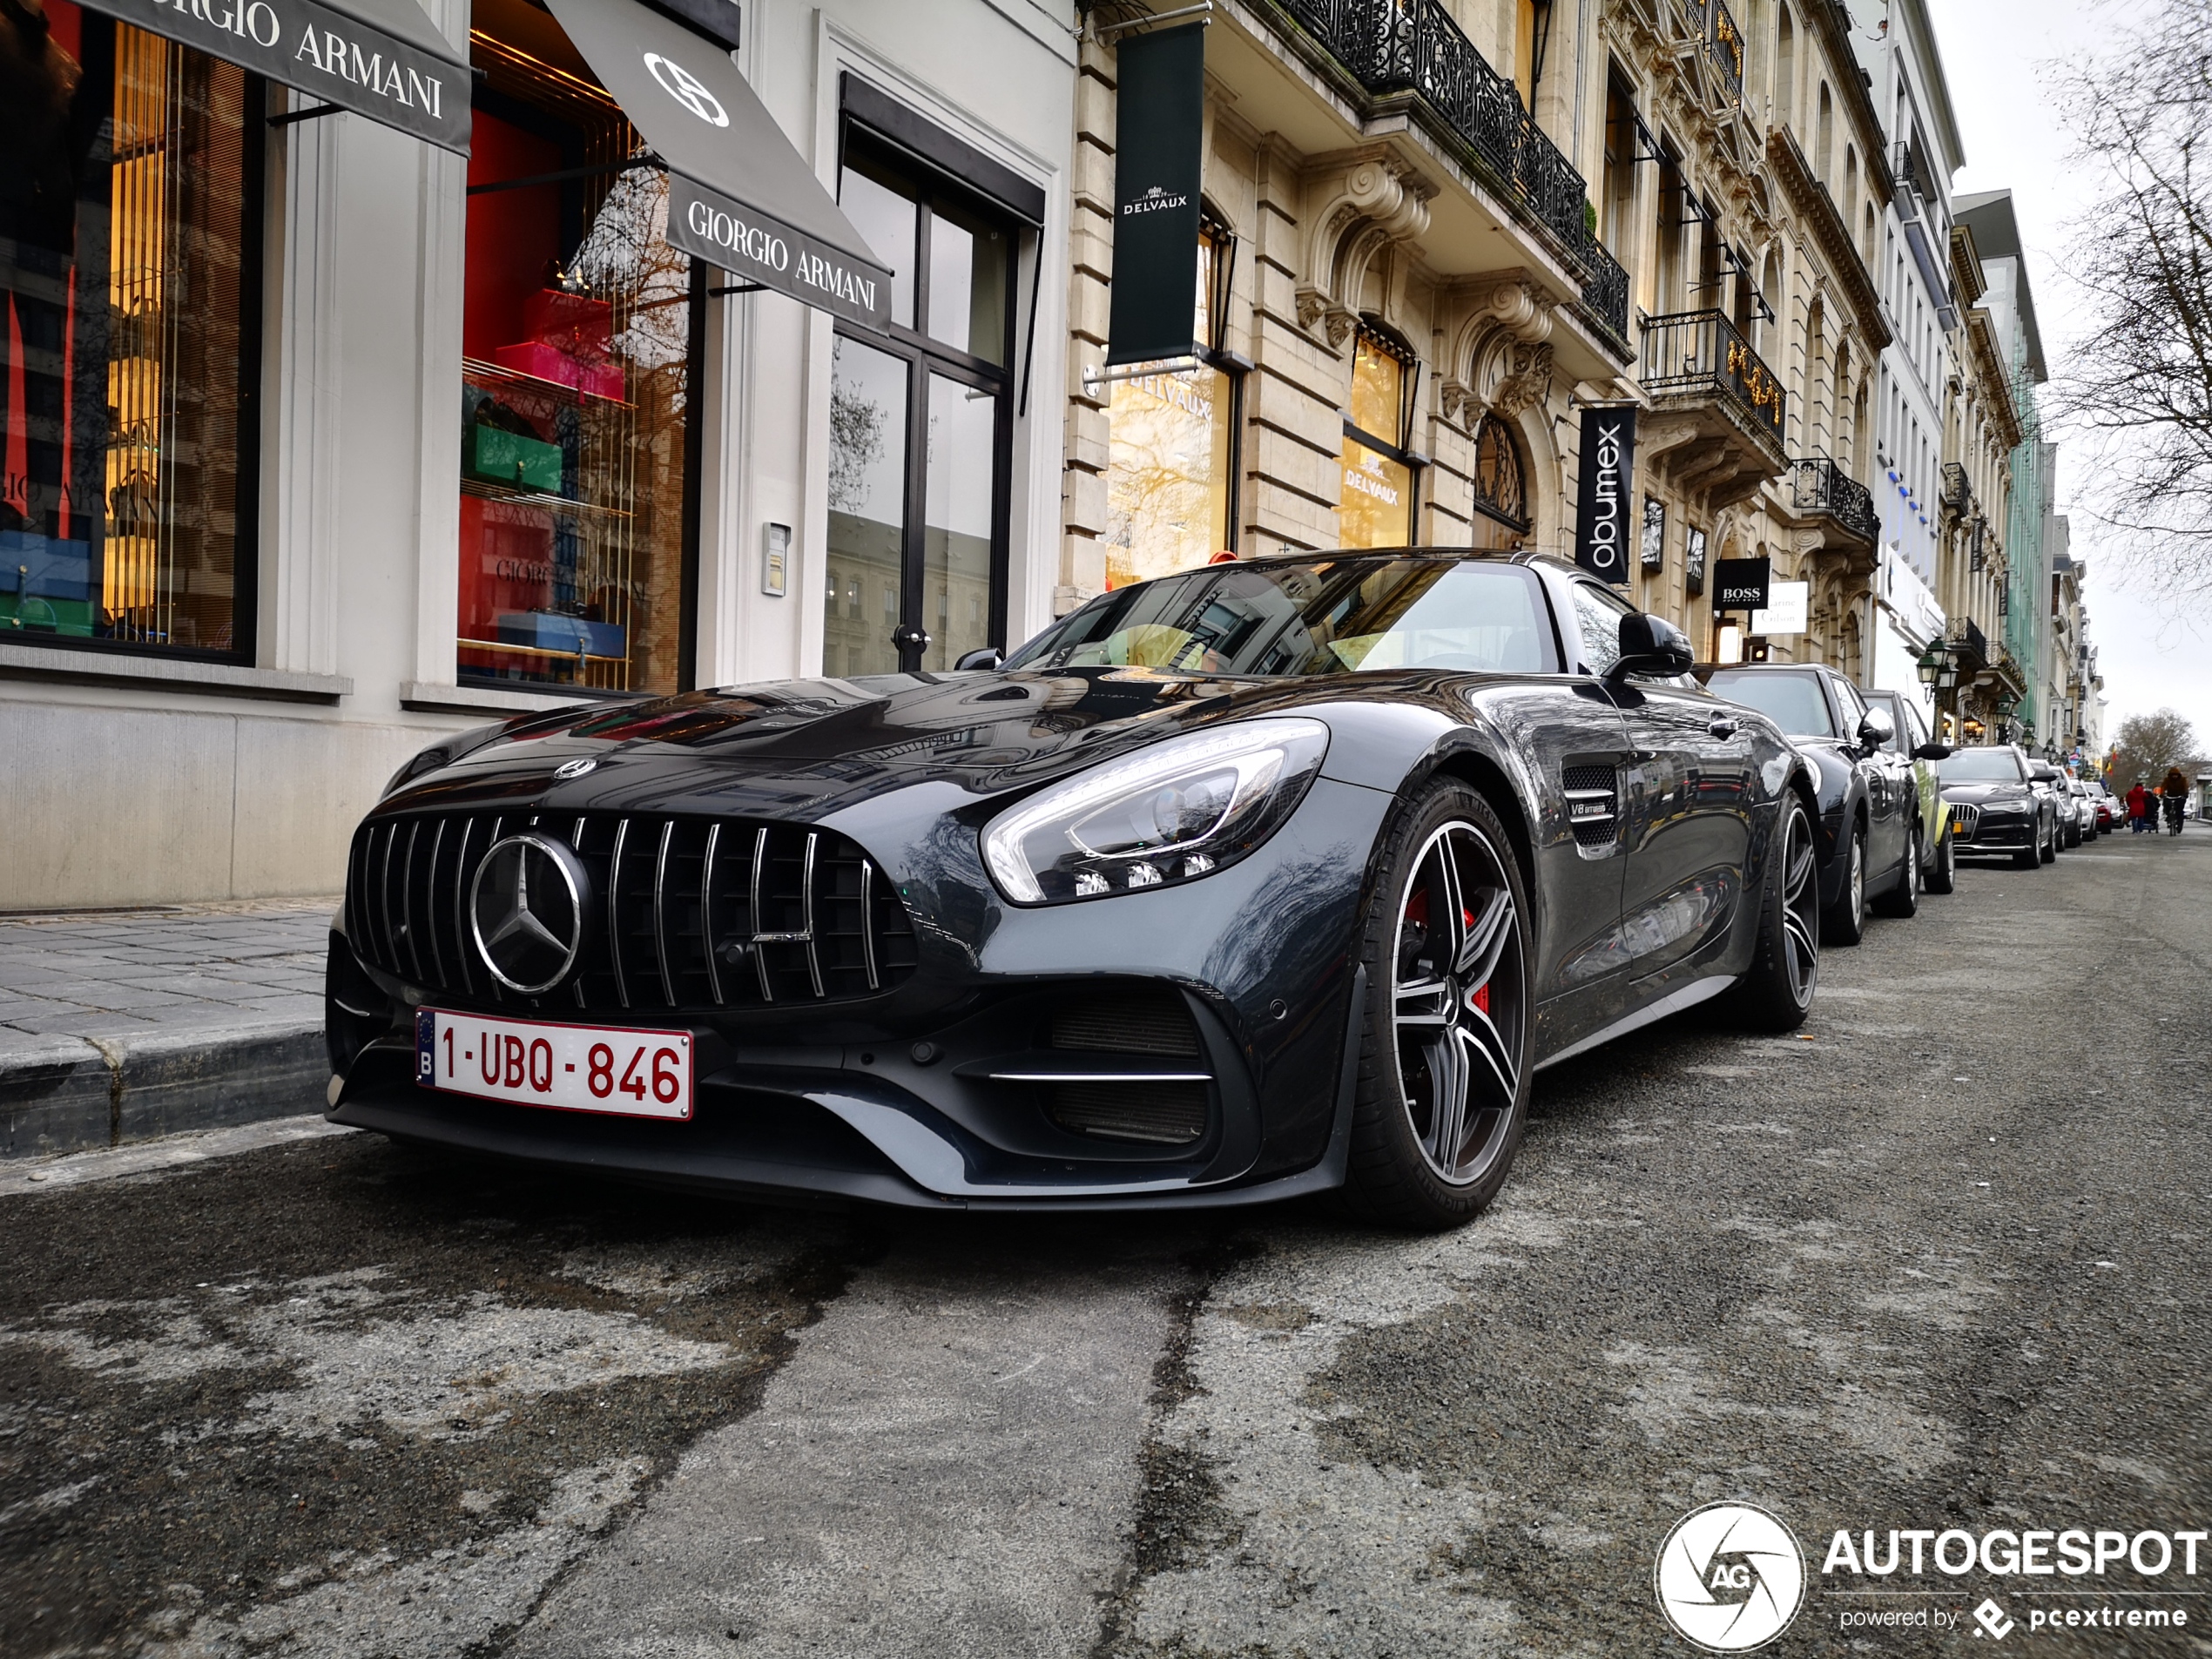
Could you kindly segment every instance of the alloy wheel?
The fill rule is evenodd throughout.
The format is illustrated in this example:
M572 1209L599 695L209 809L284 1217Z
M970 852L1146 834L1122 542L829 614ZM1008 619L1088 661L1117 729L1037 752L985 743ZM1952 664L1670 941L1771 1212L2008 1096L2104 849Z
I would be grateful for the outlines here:
M1405 1109L1423 1158L1440 1178L1456 1186L1482 1179L1501 1151L1520 1094L1527 988L1523 926L1499 848L1474 824L1456 819L1434 831L1418 855L1401 907L1393 948L1393 1039Z
M1865 841L1863 836L1854 835L1851 845L1849 876L1851 915L1856 921L1864 917L1865 910Z
M1787 814L1783 851L1784 956L1791 993L1800 1008L1809 1003L1817 983L1819 955L1817 940L1819 900L1812 823L1801 807Z

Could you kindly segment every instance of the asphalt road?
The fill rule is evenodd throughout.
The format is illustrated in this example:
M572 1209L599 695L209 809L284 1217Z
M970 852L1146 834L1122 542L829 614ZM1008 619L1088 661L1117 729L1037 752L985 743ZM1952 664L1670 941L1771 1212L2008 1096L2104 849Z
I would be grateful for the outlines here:
M1981 1642L1970 1610L1987 1595L2013 1622L2004 1649L2107 1655L2212 1654L2212 1547L2197 1577L1872 1577L1820 1572L1834 1531L2212 1527L2207 1435L2208 1073L2212 1054L2212 831L2176 840L2109 839L2043 870L1966 869L1958 891L1829 956L1805 1038L1751 1040L1680 1021L1545 1075L1521 1160L1500 1204L1459 1234L1420 1239L1360 1232L1318 1209L1213 1222L1001 1222L758 1211L513 1171L294 1126L0 1174L0 1654L556 1656L1152 1656L1687 1654L1654 1602L1654 1551L1686 1510L1723 1498L1765 1506L1806 1543L1810 1595L1773 1654L1919 1652ZM2033 1611L2182 1608L2189 1629L2034 1634ZM1845 1626L1867 1611L1963 1620L1954 1629Z

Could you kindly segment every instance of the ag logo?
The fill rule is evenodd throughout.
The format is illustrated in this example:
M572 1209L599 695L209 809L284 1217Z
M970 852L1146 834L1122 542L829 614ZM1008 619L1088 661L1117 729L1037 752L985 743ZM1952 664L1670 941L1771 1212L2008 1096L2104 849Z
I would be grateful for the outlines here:
M1783 1634L1801 1607L1804 1591L1804 1561L1797 1542L1786 1526L1772 1514L1754 1506L1723 1502L1696 1509L1679 1521L1662 1545L1655 1568L1655 1588L1660 1606L1675 1629L1689 1642L1711 1653L1737 1653L1760 1648Z
M644 53L643 62L661 87L697 118L719 128L729 126L729 118L724 106L702 81L683 66L654 52Z

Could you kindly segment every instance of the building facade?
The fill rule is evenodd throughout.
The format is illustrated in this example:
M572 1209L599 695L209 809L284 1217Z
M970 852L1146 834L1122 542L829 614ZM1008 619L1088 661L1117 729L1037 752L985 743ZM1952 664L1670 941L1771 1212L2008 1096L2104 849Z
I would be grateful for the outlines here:
M1035 348L1064 331L1076 44L1073 9L869 0L568 3L438 0L354 64L332 48L331 100L296 89L307 65L162 35L65 0L0 20L0 46L39 98L0 161L0 347L8 480L0 503L0 729L14 763L0 811L0 910L336 890L352 826L396 766L442 733L537 708L795 675L927 665L1047 619L1060 529L1063 353ZM697 119L737 170L787 162L778 199L829 248L857 229L890 287L880 327L734 277L671 241L671 171L647 166L646 125ZM671 27L646 91L622 92L603 36ZM751 88L745 99L705 92L724 57ZM446 128L425 140L430 83L444 75Z

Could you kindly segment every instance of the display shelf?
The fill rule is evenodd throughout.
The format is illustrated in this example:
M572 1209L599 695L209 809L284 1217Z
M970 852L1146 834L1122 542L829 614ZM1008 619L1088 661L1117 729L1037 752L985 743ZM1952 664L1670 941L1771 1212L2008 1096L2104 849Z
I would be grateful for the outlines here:
M636 407L629 401L588 393L565 383L538 377L489 361L463 357L464 377L483 382L518 386L532 393L559 397L580 408L630 410Z
M604 519L627 521L634 516L630 510L541 492L527 491L490 481L464 475L460 482L462 494L512 504L588 514Z

